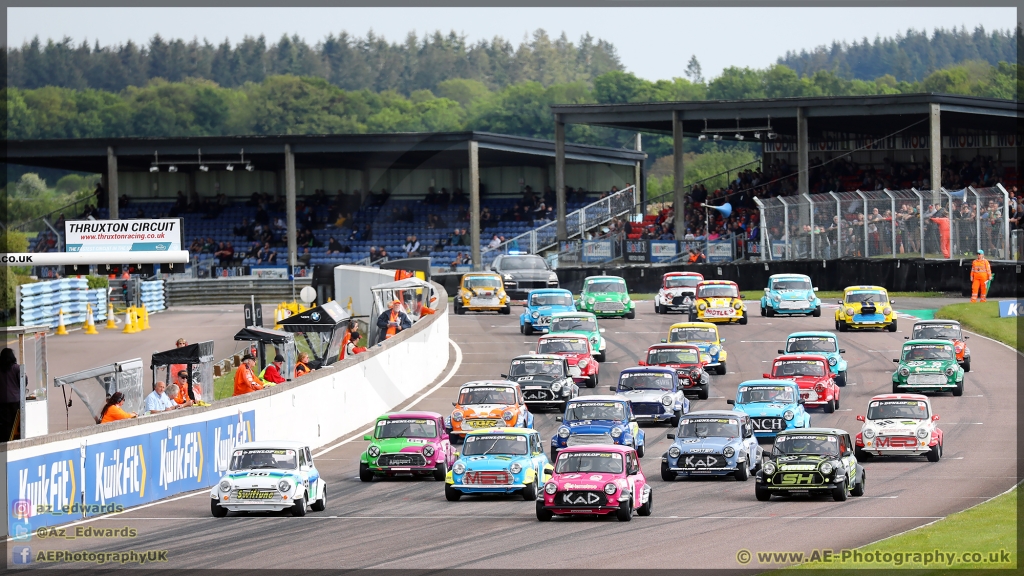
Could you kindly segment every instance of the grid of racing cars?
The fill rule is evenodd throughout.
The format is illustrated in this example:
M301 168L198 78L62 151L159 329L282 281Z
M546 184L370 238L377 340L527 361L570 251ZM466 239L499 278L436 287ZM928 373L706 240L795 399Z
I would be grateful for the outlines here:
M653 513L653 487L640 466L654 424L669 424L671 445L661 456L661 481L700 476L729 476L741 482L753 477L755 497L761 501L802 492L844 500L865 494L866 474L862 462L880 456L922 456L935 463L943 456L943 434L926 392L962 395L971 355L959 323L947 320L916 321L895 363L892 393L872 396L855 436L842 429L812 427L812 410L830 414L840 408L849 371L839 336L829 331L793 331L761 378L738 382L729 409L691 410L691 400L708 400L712 375L727 375L726 338L719 333L719 324L747 324L746 306L735 282L706 280L694 273L667 273L654 303L657 314L681 311L689 321L672 324L663 340L651 344L636 367L624 368L606 394L580 395L581 388L596 388L607 348L598 321L607 316L634 319L635 306L621 277L607 276L587 278L578 299L565 289L538 289L527 293L519 330L524 334L542 332L533 351L513 357L499 378L462 383L449 415L427 412L394 412L379 416L360 459L359 478L366 483L385 476L412 475L444 482L444 496L451 502L473 494L518 494L535 503L537 518L544 522L556 515L613 515L623 521ZM229 472L210 493L213 516L242 511L325 509L326 489L307 447L262 443L236 448ZM847 287L834 317L838 332L876 328L895 332L897 318L886 290L876 286ZM795 274L772 275L760 301L761 316L821 315L820 301L808 277ZM508 298L498 281L490 294L505 309L477 301L464 280L459 311L490 310L507 315ZM534 428L535 412L556 411L557 430L549 440ZM241 489L253 476L267 480L265 489ZM315 491L298 494L311 481Z

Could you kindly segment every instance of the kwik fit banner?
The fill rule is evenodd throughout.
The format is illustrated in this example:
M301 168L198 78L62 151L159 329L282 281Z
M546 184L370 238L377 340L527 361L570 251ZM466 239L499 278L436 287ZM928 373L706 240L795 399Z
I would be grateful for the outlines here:
M255 411L239 412L235 415L168 428L156 432L93 444L85 444L84 448L63 451L8 463L8 495L12 508L9 518L9 534L14 535L40 527L60 524L89 516L102 515L188 491L213 486L226 469L234 446L255 439Z

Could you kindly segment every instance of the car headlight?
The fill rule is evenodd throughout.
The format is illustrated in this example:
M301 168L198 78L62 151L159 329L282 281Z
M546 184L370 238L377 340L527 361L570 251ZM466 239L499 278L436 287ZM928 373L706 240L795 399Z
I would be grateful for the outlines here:
M793 411L791 410L787 410L784 414L783 416L785 420L789 421L793 420L793 419L795 415Z
M463 462L459 461L454 464L452 471L455 474L462 474L465 472L466 468Z
M700 302L697 306L698 309L702 311L704 311L707 307L705 303L704 302Z
M464 418L462 413L457 411L452 414L452 421L457 422L462 422Z
M900 367L898 370L898 374L903 377L905 377L909 376L909 369L905 367Z
M828 362L830 366L834 366L837 365L838 361L839 360L835 357L830 357L828 360Z
M522 471L522 466L517 462L511 465L509 469L512 474L517 474Z
M423 452L424 456L429 457L427 458L432 457L435 452L434 446L430 445L426 445L423 450Z
M763 471L765 475L770 476L774 474L776 470L776 467L774 463L770 461L764 463L763 467Z
M530 315L535 319L539 317L539 312L535 311Z
M552 383L551 388L550 388L552 392L556 392L560 391L562 387L562 383L558 381L556 381Z
M513 419L514 413L510 410L505 410L502 416L504 420L508 421Z
M833 465L828 462L824 462L820 467L820 472L826 476L830 475L833 470Z
M734 309L739 310L741 309L743 305L741 300L736 300L733 306Z
M946 376L951 376L954 374L955 370L952 366L948 366L945 370L944 372Z
M929 431L925 428L919 428L916 433L917 437L922 440L928 437L929 435Z
M777 294L776 294L772 296L772 300L776 301L774 302L779 302L781 301L781 297Z
M887 315L885 316L891 315L892 311L891 307L886 306L882 311L883 315Z
M569 437L570 435L570 431L567 427L562 427L558 429L557 434L559 437L564 439Z
M231 483L225 480L220 483L219 488L221 492L230 492L230 491L232 487Z
M695 369L690 372L690 376L692 380L699 380L701 375L701 373L699 369Z
M713 356L719 354L722 348L718 345L712 345L709 349L709 353Z
M680 456L681 452L679 448L675 446L671 446L668 451L668 455L673 458L677 458Z
M667 395L661 398L661 403L665 406L667 407L672 405L673 401L672 397Z
M277 486L280 492L285 493L290 492L292 488L291 484L286 480L281 480Z
M855 313L854 309L849 307L847 308L846 308L845 312L847 316L853 316Z
M611 436L614 438L619 438L623 433L623 429L620 427L616 427L611 430Z
M377 445L372 445L368 448L367 453L373 458L377 458L380 454L380 449Z
M590 341L593 346L596 346L598 341L597 337L595 336L590 338Z
M585 358L578 363L579 368L584 369L588 364L588 362Z
M730 458L735 455L735 449L730 446L728 446L724 448L723 453L725 457Z
M614 483L610 482L604 486L604 492L609 495L613 494L617 491L617 487Z
M590 305L591 305L595 304L596 300L592 297L588 297L587 299L587 303Z
M866 428L862 433L863 437L867 439L870 439L874 437L876 433L875 432L872 428Z
M544 489L547 494L549 494L553 495L557 491L557 487L555 483L554 482L550 482L546 484Z

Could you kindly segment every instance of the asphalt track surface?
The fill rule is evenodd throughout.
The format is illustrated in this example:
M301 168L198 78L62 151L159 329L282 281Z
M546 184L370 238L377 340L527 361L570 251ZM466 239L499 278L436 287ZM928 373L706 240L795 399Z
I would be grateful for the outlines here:
M357 473L363 430L315 452L315 460L330 489L328 510L297 519L286 515L232 515L218 520L210 517L208 492L189 494L88 522L95 527L135 527L139 536L129 540L32 541L33 551L44 549L107 551L169 549L167 568L497 569L550 568L766 568L737 564L737 552L804 551L858 547L931 522L1004 492L1016 483L1016 390L1018 354L1000 344L975 335L969 340L973 361L962 398L942 394L931 399L946 438L943 459L935 464L921 458L875 459L866 462L866 495L843 502L805 497L756 502L753 480L715 479L661 481L659 471L660 458L669 445L666 426L647 426L647 454L641 464L654 489L654 515L622 523L612 518L556 519L543 525L535 517L534 504L519 497L465 497L459 502L446 502L441 481L403 479L359 482ZM449 413L459 385L465 381L497 377L513 355L529 351L537 338L520 335L516 315L451 315L452 358L445 375L461 357L455 376L414 405L416 409ZM830 416L812 409L812 426L833 426L857 433L870 396L891 391L892 362L912 321L903 318L900 332L843 333L839 336L849 364L850 384L842 390L841 409ZM729 374L713 377L711 399L693 402L692 409L725 408L740 381L760 377L788 333L800 330L833 328L832 308L824 309L822 317L761 318L755 310L748 325L720 328L727 341ZM655 315L651 301L641 303L635 320L600 320L608 343L607 361L601 365L601 387L614 382L621 369L634 366L648 345L659 341L680 315ZM536 426L546 440L557 430L554 412L536 415ZM935 300L901 302L903 309L936 307Z

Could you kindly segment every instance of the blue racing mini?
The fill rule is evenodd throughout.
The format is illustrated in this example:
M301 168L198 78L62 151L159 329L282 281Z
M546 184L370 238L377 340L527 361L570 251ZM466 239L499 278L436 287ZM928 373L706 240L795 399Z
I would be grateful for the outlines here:
M782 380L759 379L742 382L738 387L736 400L730 399L726 403L735 406L735 410L749 415L756 436L772 438L781 430L810 427L810 415L804 410L804 401L801 397L798 384L794 381Z
M757 471L763 452L753 432L752 424L748 415L739 411L711 410L692 412L682 418L676 434L668 434L668 438L674 441L662 458L661 475L663 480L670 481L679 476L720 476L733 475L737 480L744 481Z
M609 387L617 396L628 400L635 418L639 421L669 422L672 427L678 426L680 417L690 411L690 401L685 397L675 369L663 367L637 367L623 370L620 374L618 385Z
M526 303L526 310L519 316L520 330L522 334L530 335L535 332L548 331L550 326L553 314L565 312L576 312L572 293L564 289L538 289L528 292Z
M847 362L842 356L846 350L839 348L838 337L833 332L813 331L806 332L794 332L787 337L785 349L778 350L778 354L813 354L826 357L830 370L835 377L836 386L844 387L847 383Z
M761 316L773 317L777 314L803 314L821 317L820 299L816 295L817 288L813 286L809 277L801 274L776 274L769 277L769 285L764 290L765 294L761 298Z
M638 456L642 458L645 451L645 433L639 427L631 409L629 401L619 396L594 395L573 399L567 406L564 417L557 417L556 421L562 422L551 441L551 461L555 462L559 450L567 447L588 444L614 444L630 446L636 450Z
M505 427L473 431L467 434L463 448L452 468L447 474L445 489L446 500L457 501L465 494L497 493L502 494L520 493L526 501L534 501L548 480L553 469L547 458L538 431L531 429Z

